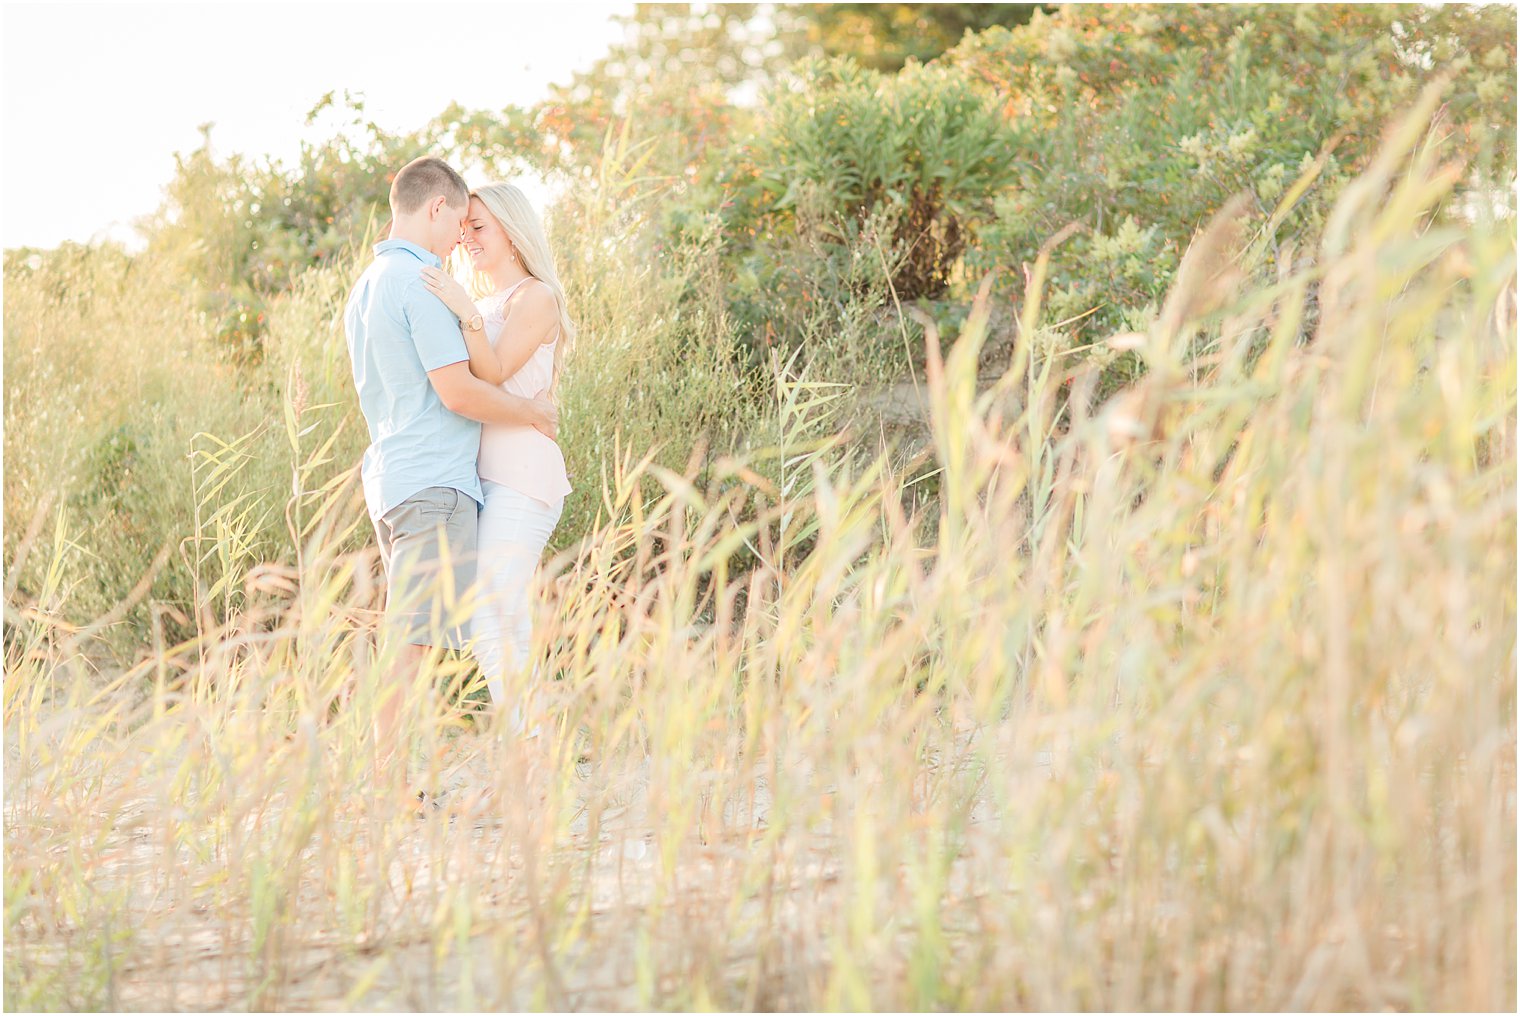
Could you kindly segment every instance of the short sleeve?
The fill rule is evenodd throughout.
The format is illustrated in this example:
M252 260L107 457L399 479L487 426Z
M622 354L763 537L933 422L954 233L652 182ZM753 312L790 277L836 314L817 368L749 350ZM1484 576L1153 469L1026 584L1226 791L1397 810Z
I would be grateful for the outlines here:
M424 370L429 372L469 358L458 320L442 301L427 289L419 276L415 284L409 283L404 286L402 298L403 309L411 337Z

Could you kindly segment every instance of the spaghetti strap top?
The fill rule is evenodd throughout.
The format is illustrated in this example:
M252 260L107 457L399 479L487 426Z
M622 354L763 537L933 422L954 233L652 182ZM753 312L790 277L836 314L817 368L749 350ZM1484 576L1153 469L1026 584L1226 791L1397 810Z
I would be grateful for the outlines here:
M549 505L564 497L571 490L561 449L555 441L532 426L507 426L486 423L482 428L478 467L481 478L509 487ZM518 371L501 383L502 390L526 398L534 398L548 391L553 380L554 359L559 337L557 333L554 339L537 347ZM500 337L505 322L507 300L529 279L524 279L502 292L482 299L477 306L485 321L486 337L494 348Z

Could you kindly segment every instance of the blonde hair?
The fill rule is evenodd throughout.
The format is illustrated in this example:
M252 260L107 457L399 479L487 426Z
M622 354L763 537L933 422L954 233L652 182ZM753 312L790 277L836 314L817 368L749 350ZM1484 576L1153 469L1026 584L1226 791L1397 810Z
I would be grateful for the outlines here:
M485 185L471 191L471 196L478 198L507 234L525 271L548 286L555 300L558 311L558 334L551 391L557 387L565 354L576 336L576 328L568 312L566 296L559 280L547 238L540 219L521 190L510 183L498 182ZM489 291L489 284L481 272L475 274L475 287L480 296Z

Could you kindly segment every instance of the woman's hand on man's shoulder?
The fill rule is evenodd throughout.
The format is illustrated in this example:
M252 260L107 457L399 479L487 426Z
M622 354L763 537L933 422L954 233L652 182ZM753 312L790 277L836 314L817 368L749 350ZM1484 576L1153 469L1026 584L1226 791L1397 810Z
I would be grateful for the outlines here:
M451 311L463 321L476 313L474 302L467 290L455 279L440 268L425 264L420 270L424 284L434 295L438 296Z

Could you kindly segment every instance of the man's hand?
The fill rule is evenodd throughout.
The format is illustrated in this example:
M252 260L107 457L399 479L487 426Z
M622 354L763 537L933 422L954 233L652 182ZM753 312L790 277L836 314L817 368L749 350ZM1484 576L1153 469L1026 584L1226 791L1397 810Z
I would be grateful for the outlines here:
M557 406L545 396L541 395L532 400L531 404L536 412L541 415L542 420L534 422L533 427L552 439L556 439L557 435L559 412Z

